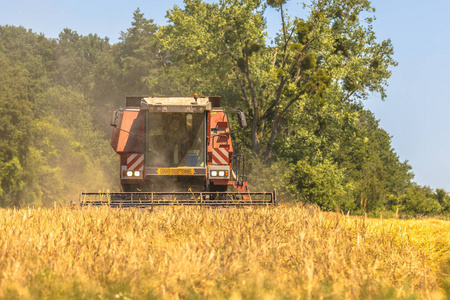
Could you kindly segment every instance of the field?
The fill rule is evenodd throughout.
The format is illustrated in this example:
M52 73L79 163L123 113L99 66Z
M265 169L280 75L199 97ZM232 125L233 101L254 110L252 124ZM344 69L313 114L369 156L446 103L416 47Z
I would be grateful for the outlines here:
M108 208L79 210L67 208L39 209L0 209L0 299L151 299L202 298L225 299L406 299L444 299L449 296L450 284L450 222L432 219L418 220L371 219L323 212L315 208L298 205L244 209L216 210L178 207L162 211L114 210Z

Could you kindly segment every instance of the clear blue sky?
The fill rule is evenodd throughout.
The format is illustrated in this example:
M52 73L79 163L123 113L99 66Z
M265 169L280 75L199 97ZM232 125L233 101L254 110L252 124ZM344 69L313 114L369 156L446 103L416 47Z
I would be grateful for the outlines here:
M416 182L435 188L444 188L450 192L450 140L448 135L450 131L450 97L446 88L450 86L450 16L450 0L373 0L372 5L377 9L374 30L380 40L390 38L394 46L395 58L399 64L393 71L387 91L388 97L384 102L375 94L364 105L374 112L382 127L392 136L392 144L401 160L408 160L412 166ZM0 0L0 25L12 25L21 26L51 38L56 38L64 28L69 28L83 35L95 33L102 37L109 36L111 43L117 42L121 32L131 26L133 11L139 7L146 17L161 25L166 25L165 12L176 4L182 7L182 1L96 0L59 0ZM290 15L304 16L305 14L298 0L289 0L288 5ZM279 28L279 18L272 12L267 15L268 31L272 34Z

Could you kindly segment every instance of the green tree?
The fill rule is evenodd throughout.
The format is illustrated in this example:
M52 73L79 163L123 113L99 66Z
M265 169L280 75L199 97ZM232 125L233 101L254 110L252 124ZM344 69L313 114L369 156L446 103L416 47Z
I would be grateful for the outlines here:
M43 93L36 96L37 116L35 120L36 132L33 136L32 141L34 155L39 162L39 170L36 182L40 188L41 202L46 203L59 202L71 200L76 200L77 194L84 190L95 190L110 189L117 183L113 161L113 152L108 144L107 136L98 130L93 118L93 108L89 100L81 93L73 89L56 85Z
M95 34L90 34L86 36L79 35L77 32L66 28L60 34L55 47L56 73L53 77L52 82L80 93L93 105L93 109L92 113L99 122L100 128L106 132L109 132L109 127L104 124L108 124L111 113L123 100L125 92L121 92L122 84L122 80L119 67L114 56L112 47L109 43L108 38L101 38Z
M47 39L43 34L36 34L22 27L6 26L0 26L0 52L4 53L13 65L20 68L26 81L28 92L28 96L31 102L35 94L45 90L50 84L51 77L55 74L56 67L54 49L55 41Z
M384 86L390 74L388 68L396 63L391 59L392 47L388 40L377 44L371 25L372 20L368 17L363 23L359 19L360 14L373 11L367 1L313 1L310 8L311 14L307 21L299 19L291 21L283 8L284 1L269 1L268 4L280 12L282 22L280 32L273 47L266 46L265 24L263 16L265 5L260 1L247 0L243 1L225 0L216 5L209 5L198 1L187 1L184 9L175 8L167 13L172 25L167 29L168 41L165 45L170 53L186 53L185 57L189 63L186 67L191 70L198 66L215 66L214 61L220 62L227 70L217 68L217 74L223 77L224 70L239 93L239 97L248 110L251 130L251 145L254 155L263 154L263 159L267 164L272 154L279 134L289 121L295 108L294 104L305 101L328 101L329 86L333 93L340 92L340 101L363 98L371 91L380 92L384 98ZM208 67L204 67L206 76L215 76ZM354 79L348 76L362 73ZM201 78L199 73L194 71L196 78ZM207 82L213 82L210 77Z
M400 211L408 214L425 215L435 215L441 213L442 207L439 203L431 189L428 187L423 187L413 183L406 189L404 194L400 198Z
M144 18L144 15L139 8L133 14L133 18L132 27L125 32L122 32L120 38L121 42L116 45L114 50L116 55L116 59L121 69L121 92L125 95L145 95L150 93L154 88L156 79L161 65L164 61L161 56L159 44L159 40L157 36L158 26L153 23L153 20Z
M0 57L2 68L0 72L0 113L1 125L0 134L2 138L0 150L0 167L2 171L0 177L1 185L0 206L18 205L35 203L39 196L38 188L33 182L37 171L31 148L31 139L35 133L34 120L35 97L37 93L44 91L51 85L51 77L55 72L54 41L46 39L42 34L38 35L22 27L6 26L0 26Z
M435 197L438 202L442 208L443 211L447 213L449 213L450 211L450 197L448 193L443 189L439 189L438 187L435 192Z
M345 184L345 177L342 170L335 164L326 159L322 162L312 165L306 161L299 161L293 167L293 175L290 179L296 185L296 189L297 199L303 202L317 204L324 209L331 210L341 209L345 211L354 210L356 206L352 198L352 185Z
M230 83L230 73L232 65L222 57L221 48L222 43L217 43L223 34L223 27L227 24L220 14L219 4L210 4L197 0L187 0L183 9L176 6L168 12L167 17L170 23L168 26L162 27L158 35L160 40L163 66L158 83L160 87L157 92L172 95L199 93L201 95L219 94L226 100L229 93L233 93L234 86Z
M308 7L310 14L306 20L296 18L291 19L284 9L285 1L242 1L224 0L215 5L192 0L185 2L185 9L176 7L167 13L171 24L160 31L160 39L170 68L181 76L172 78L171 83L188 86L187 91L197 88L203 91L221 91L239 100L226 102L233 107L246 107L250 125L250 138L247 144L255 157L261 157L266 165L280 158L294 166L289 179L301 192L301 198L319 202L326 208L337 205L316 195L322 195L315 184L305 182L322 182L346 197L339 203L349 209L360 207L370 210L388 205L388 199L398 197L409 183L411 176L407 163L400 163L390 144L390 138L369 113L364 110L361 100L365 99L369 93L378 92L384 99L386 82L390 75L389 68L397 64L392 58L393 48L389 40L377 42L371 25L373 18L369 16L374 12L368 1L360 0L312 1ZM269 47L267 43L264 18L264 9L275 9L281 14L280 33ZM238 133L239 139L246 142L246 138Z
M26 170L29 141L32 125L32 118L31 103L28 97L27 79L25 75L27 71L18 66L14 66L4 53L0 52L0 64L2 67L0 70L0 135L2 138L0 140L0 206L17 205L21 203L21 192L25 183L25 176Z
M65 30L58 41L51 40L20 27L5 26L0 28L0 62L2 66L0 73L0 133L2 137L0 151L0 206L62 202L70 198L75 199L77 194L84 188L110 188L116 180L111 180L113 154L104 135L100 133L93 117L95 111L91 96L97 82L93 76L103 57L109 57L109 46L106 40L101 39L94 35L83 37L69 30Z

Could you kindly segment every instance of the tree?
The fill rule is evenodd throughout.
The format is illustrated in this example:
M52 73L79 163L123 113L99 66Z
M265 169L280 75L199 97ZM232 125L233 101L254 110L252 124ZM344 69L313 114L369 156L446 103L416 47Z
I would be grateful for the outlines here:
M435 215L441 213L442 207L439 203L431 189L428 187L422 187L416 184L411 184L405 191L405 192L400 198L400 211L406 213L410 214L425 215Z
M32 118L31 103L28 98L27 79L24 74L27 73L19 66L14 66L6 56L0 51L0 64L2 67L0 70L0 135L2 138L0 141L0 206L18 205L21 201L20 196L25 182L25 178L28 150L28 141L31 135L32 123Z
M393 48L389 40L377 42L371 25L373 17L361 18L374 12L368 1L358 0L312 1L309 7L310 15L306 20L289 17L284 9L285 1L244 1L224 0L216 4L209 4L196 0L188 0L184 9L176 7L167 13L171 24L160 31L160 39L169 69L176 70L171 82L174 86L187 86L189 91L196 88L205 91L224 91L229 87L227 96L239 97L236 101L226 101L232 107L245 106L250 124L250 138L247 144L255 158L261 157L266 166L281 158L286 162L297 166L291 176L292 183L308 177L315 182L326 182L353 199L344 201L347 208L355 207L360 205L369 210L386 205L389 194L399 196L408 183L411 177L407 163L400 163L390 144L390 138L378 125L374 118L363 109L362 101L372 92L378 92L384 100L387 80L390 76L389 68L397 64L392 58ZM276 9L281 15L280 32L271 46L267 44L264 19L265 9ZM313 185L297 186L304 193L313 193ZM240 140L247 140L238 133Z
M448 213L450 212L450 197L448 193L443 189L439 189L439 188L435 190L435 197L438 202L442 208L442 210Z
M125 32L121 32L120 43L116 45L116 58L121 69L121 92L125 95L144 95L149 93L153 89L155 77L154 74L158 72L162 61L160 57L159 46L159 41L157 36L158 26L153 23L153 20L145 19L139 8L133 13L133 17L132 27Z
M373 11L368 1L313 1L310 7L311 14L308 20L295 19L291 21L283 8L285 1L269 1L268 5L278 10L281 16L281 29L273 47L266 46L264 15L265 4L260 1L223 0L217 5L208 5L199 1L186 1L185 10L175 8L167 15L174 25L170 26L168 50L174 53L184 47L189 54L189 61L202 63L189 65L212 65L215 59L227 68L228 79L233 78L232 82L238 90L242 103L246 105L251 125L251 148L255 155L263 154L264 163L268 163L279 134L289 121L297 103L307 101L329 101L329 92L340 93L339 100L343 102L366 97L368 92L373 91L380 92L384 98L384 86L390 74L388 68L396 63L391 59L392 47L388 40L377 44L371 25L372 19L367 18L364 23L359 20L360 14ZM208 76L214 76L214 72L206 68ZM200 42L198 36L205 37ZM223 76L223 72L216 72Z
M33 160L30 156L30 140L34 132L33 121L34 117L33 111L35 94L47 88L49 84L49 76L53 71L52 66L54 62L53 47L54 43L48 40L42 35L37 35L22 27L6 26L0 26L0 63L2 67L0 71L0 134L2 138L0 142L0 206L20 205L33 202L36 198L34 192L25 192L30 186L30 181L34 176Z
M281 13L282 27L276 48L279 59L273 60L279 74L283 74L278 80L276 97L272 100L268 115L273 115L273 120L270 137L267 144L264 156L264 161L268 161L278 134L284 121L290 116L292 106L296 103L313 100L320 103L327 102L331 105L337 105L339 109L344 109L336 100L343 102L353 101L366 98L369 92L378 92L385 98L384 86L390 75L389 67L397 64L391 57L393 52L390 41L376 42L375 35L371 27L372 18L366 18L364 23L359 20L361 14L373 11L369 1L352 1L342 0L333 1L320 0L311 2L310 9L310 15L307 21L299 19L289 22L283 10L284 1L269 1L269 5L274 7Z
M92 99L90 95L95 82L91 75L108 46L107 42L94 35L83 37L67 29L60 36L60 41L48 40L42 35L37 35L20 27L5 26L0 28L0 95L0 134L3 138L0 142L0 206L49 203L54 201L63 202L68 199L68 194L76 196L83 188L110 188L114 181L109 174L113 174L111 159L113 154L109 147L106 138L98 130L93 118Z

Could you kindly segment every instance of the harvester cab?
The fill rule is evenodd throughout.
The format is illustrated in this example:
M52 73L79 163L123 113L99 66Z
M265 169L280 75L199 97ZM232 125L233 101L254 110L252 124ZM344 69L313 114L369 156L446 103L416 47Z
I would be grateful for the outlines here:
M135 96L126 98L126 108L115 111L111 120L112 129L111 146L120 158L120 178L122 190L120 193L82 193L80 201L81 205L105 205L127 207L174 205L236 205L275 204L275 191L269 193L249 191L245 170L244 156L235 152L231 137L229 113L221 107L221 97L199 97L195 93L194 97L155 97ZM241 128L246 126L244 112L236 111Z

